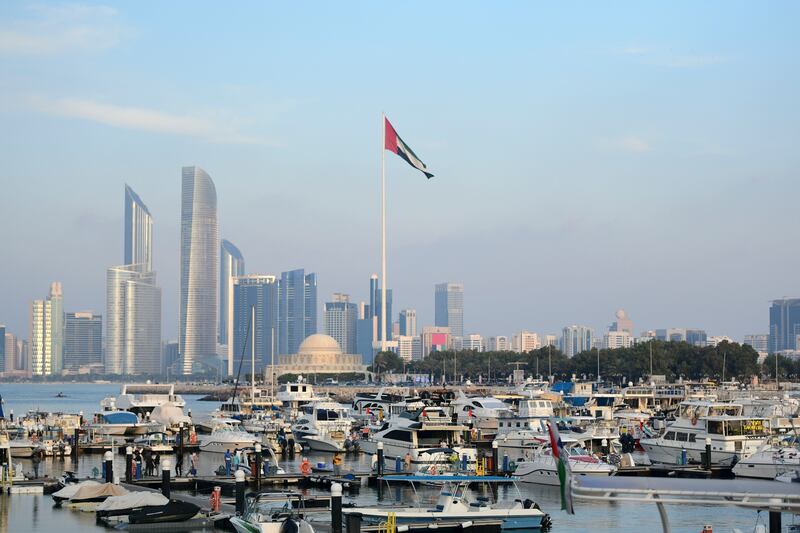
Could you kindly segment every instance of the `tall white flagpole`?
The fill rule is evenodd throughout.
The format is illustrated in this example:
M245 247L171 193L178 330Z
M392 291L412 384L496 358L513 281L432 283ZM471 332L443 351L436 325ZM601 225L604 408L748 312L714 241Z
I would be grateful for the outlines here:
M381 130L382 134L381 151L381 333L381 351L386 351L386 345L387 319L386 314L387 307L386 290L387 285L386 248L386 206L385 183L385 114L381 113Z

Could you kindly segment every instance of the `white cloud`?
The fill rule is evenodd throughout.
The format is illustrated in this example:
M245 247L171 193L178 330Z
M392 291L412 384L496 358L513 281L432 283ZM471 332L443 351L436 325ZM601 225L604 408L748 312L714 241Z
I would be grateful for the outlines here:
M33 55L37 56L60 55L77 51L88 52L100 51L116 45L126 32L117 21L117 12L113 8L105 6L92 6L80 4L62 4L53 6L37 5L30 7L28 17L0 23L0 55Z
M114 105L83 99L68 99L49 100L41 98L28 99L34 110L59 116L85 120L119 128L194 137L205 141L217 143L274 145L274 143L266 139L247 136L241 133L232 125L230 120L214 120L199 116L184 116L145 108Z
M618 147L626 151L640 153L646 152L650 150L651 146L646 140L639 137L629 136L621 139L616 143Z

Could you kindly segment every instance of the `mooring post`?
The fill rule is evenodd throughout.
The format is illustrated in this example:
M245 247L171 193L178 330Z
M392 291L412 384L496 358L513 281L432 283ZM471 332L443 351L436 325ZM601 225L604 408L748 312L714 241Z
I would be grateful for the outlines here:
M260 443L256 443L255 446L255 475L256 487L259 491L261 487L261 473L262 465L261 467L262 459L262 447Z
M349 513L347 516L347 533L360 533L361 529L361 523L362 519L360 513Z
M293 437L289 439L288 439L287 443L288 447L289 457L290 459L294 459L295 455L295 441Z
M384 444L381 440L377 444L377 476L382 478L384 471Z
M166 498L170 498L170 473L171 465L169 459L161 459L162 477L162 481L161 492Z
M707 437L705 439L705 459L703 467L707 470L711 470L711 438Z
M781 533L781 526L782 528L781 519L781 515L780 511L769 511L769 533Z
M332 533L342 533L342 485L339 483L333 483L331 486L331 515Z
M77 460L79 452L79 439L80 429L78 428L74 428L73 435L73 446L72 451L75 458L77 462Z
M497 476L498 470L498 464L499 454L498 443L495 439L492 442L492 464L493 474Z
M105 469L105 483L113 483L113 453L110 451L106 451L104 455Z
M235 472L235 507L237 515L242 515L244 511L245 480L245 474L243 470L240 469Z
M133 475L132 466L132 456L133 450L131 446L127 446L126 449L126 456L125 475L126 483L131 483Z

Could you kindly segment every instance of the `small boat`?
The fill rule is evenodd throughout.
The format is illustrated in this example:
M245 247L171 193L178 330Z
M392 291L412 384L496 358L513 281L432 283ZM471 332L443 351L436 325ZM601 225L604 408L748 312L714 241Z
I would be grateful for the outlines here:
M67 396L62 393L64 392L60 392L54 396L56 397L54 398L66 398Z
M170 500L167 504L158 506L146 506L129 514L128 519L129 523L134 524L148 524L159 523L180 522L188 520L194 517L199 512L200 507L194 504L177 500Z
M125 495L129 492L121 486L110 483L96 484L80 484L79 488L69 499L65 504L70 508L87 509L94 509L99 503L105 501L108 497ZM55 496L60 493L54 493L53 496L55 500Z
M549 485L559 485L559 480L557 462L551 454L550 446L548 442L530 450L530 455L516 463L516 468L514 472L514 477L522 482ZM596 458L590 454L581 446L581 442L574 439L562 437L568 456L569 463L573 476L609 476L616 473L617 468Z
M71 478L64 477L59 481L65 485L62 489L50 494L57 505L72 498L81 488L88 486L97 486L101 484L93 480L86 480L81 482L73 483Z
M140 420L136 414L128 411L114 411L99 413L96 417L96 422L89 427L97 433L113 436L135 436L155 432L163 429L163 425L155 422L147 422Z
M199 448L201 452L211 452L224 454L228 449L232 452L236 449L240 449L254 447L260 440L254 435L227 425L220 425L215 428L210 435L202 439Z
M800 445L794 437L790 437L782 442L774 444L767 444L751 455L744 458L735 464L732 471L737 478L742 477L768 479L774 479L787 473L792 474L800 468Z
M170 500L161 494L156 492L142 491L137 491L119 496L113 496L108 498L97 506L96 511L98 517L124 516L128 515L145 507L160 507L168 504Z
M176 437L160 432L158 433L152 433L138 438L133 441L134 446L142 448L149 448L154 452L161 454L169 454L173 453L176 443Z
M237 533L281 533L287 531L295 531L299 533L314 533L313 527L303 519L303 513L304 505L302 495L293 493L262 492L247 494L244 513L240 516L234 516L230 518L230 523L235 529Z

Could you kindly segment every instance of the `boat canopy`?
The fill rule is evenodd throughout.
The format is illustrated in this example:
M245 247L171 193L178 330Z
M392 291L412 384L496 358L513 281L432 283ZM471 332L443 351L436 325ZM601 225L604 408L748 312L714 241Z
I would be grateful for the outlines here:
M135 508L147 506L162 506L168 503L169 499L157 492L137 491L122 495L109 497L97 507L97 511L110 511Z
M380 478L381 480L390 481L423 482L431 482L435 481L442 482L478 482L501 483L513 483L514 479L503 476L488 476L466 475L387 475Z
M70 499L74 501L87 500L103 497L119 496L127 494L127 490L120 486L112 483L102 483L104 484L88 485L82 486Z
M102 415L104 423L111 424L134 424L139 422L137 415L131 412L125 411L115 411L117 412L104 413Z
M87 480L76 484L69 484L65 486L61 489L53 494L54 497L68 499L74 496L79 490L85 486L96 486L101 484L96 481L91 480Z

